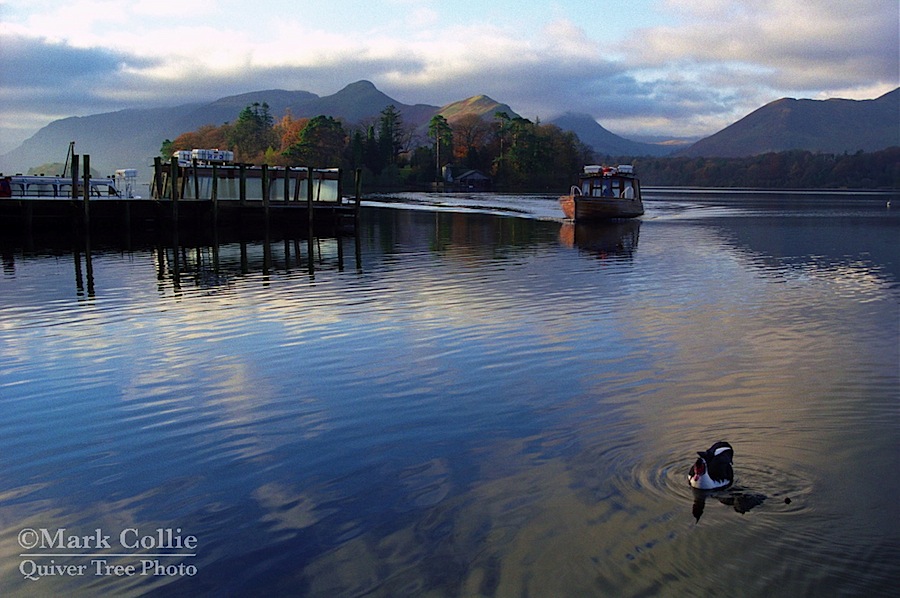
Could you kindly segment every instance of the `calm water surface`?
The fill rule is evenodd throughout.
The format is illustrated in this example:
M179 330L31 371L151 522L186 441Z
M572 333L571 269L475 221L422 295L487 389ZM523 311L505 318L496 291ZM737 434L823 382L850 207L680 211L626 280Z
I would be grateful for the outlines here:
M900 491L900 200L890 209L882 196L649 191L646 216L639 222L588 228L562 224L554 200L540 197L465 196L374 198L364 210L359 238L252 237L208 243L185 238L50 246L31 239L4 240L0 304L0 594L5 596L94 595L523 596L739 596L890 595L900 578L900 527L895 504ZM685 475L696 453L722 438L735 446L735 486L703 496L689 489Z

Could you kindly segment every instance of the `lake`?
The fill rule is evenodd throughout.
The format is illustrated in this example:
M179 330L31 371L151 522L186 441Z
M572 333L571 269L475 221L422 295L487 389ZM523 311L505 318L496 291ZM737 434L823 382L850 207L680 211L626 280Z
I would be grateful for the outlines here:
M900 575L900 474L900 198L871 193L779 193L647 189L646 214L640 221L585 227L562 223L554 198L541 196L404 194L368 198L357 236L311 239L274 232L217 238L117 236L66 241L18 237L3 240L0 285L0 594L7 596L67 595L176 596L302 595L307 596L739 596L892 595ZM728 490L701 494L688 487L687 472L698 453L720 439L734 445L735 482Z

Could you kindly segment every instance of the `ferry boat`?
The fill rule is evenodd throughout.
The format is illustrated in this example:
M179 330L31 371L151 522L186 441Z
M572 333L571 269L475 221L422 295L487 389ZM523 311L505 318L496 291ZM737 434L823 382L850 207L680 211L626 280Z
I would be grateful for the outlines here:
M621 165L614 167L595 165L587 165L580 176L578 185L573 185L568 195L560 197L559 201L566 218L578 222L598 221L638 217L644 214L639 180L635 175L633 165Z
M47 175L43 174L25 175L19 173L9 176L0 175L0 198L14 200L26 198L43 200L52 199L79 199L84 197L84 180L78 173L67 174L75 160L75 141L69 143L62 175ZM90 199L140 199L135 195L137 174L137 170L132 168L118 169L113 177L88 177L88 195Z
M25 175L18 174L10 176L0 176L0 198L67 199L73 199L73 178L53 175ZM136 169L119 169L114 177L93 177L89 179L89 195L91 199L114 198L114 199L135 198L134 192L137 173ZM83 181L76 179L77 188L74 198L82 198L84 193Z

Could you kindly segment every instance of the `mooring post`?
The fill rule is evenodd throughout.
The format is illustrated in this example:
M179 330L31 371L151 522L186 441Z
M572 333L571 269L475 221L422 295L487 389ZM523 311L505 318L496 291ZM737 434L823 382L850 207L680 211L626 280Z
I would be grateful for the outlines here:
M198 172L198 162L196 158L192 158L192 168L194 188L194 197L195 201L200 199L199 183Z
M79 195L78 188L78 184L80 175L79 164L79 160L80 156L75 153L72 157L72 170L71 174L72 180L72 199L74 200L78 199Z
M152 184L152 187L155 192L155 197L157 200L162 199L164 191L163 189L162 166L162 159L158 156L154 158L154 176Z
M213 163L212 168L211 195L213 218L213 224L214 228L218 226L218 187L217 164Z
M354 184L355 198L354 221L354 226L357 226L359 220L361 201L361 185L362 169L358 167L355 172Z
M307 200L308 220L309 230L311 235L313 228L313 195L314 191L313 176L313 171L312 167L307 167Z
M239 166L239 199L242 205L244 205L246 201L246 166L243 162Z
M299 202L299 197L301 186L301 180L300 173L301 175L301 170L299 167L296 172L295 181L294 196L293 198L295 202Z
M285 166L284 177L284 188L283 199L285 203L289 200L290 190L289 170L290 168L289 166Z
M179 170L177 157L173 156L170 163L171 196L172 208L172 219L174 224L177 225L178 219L178 170Z
M88 228L90 224L90 205L89 201L90 193L90 156L85 153L83 163L83 184L84 220L85 228Z
M268 172L268 164L262 164L261 171L262 201L265 222L267 226L269 222L269 195Z

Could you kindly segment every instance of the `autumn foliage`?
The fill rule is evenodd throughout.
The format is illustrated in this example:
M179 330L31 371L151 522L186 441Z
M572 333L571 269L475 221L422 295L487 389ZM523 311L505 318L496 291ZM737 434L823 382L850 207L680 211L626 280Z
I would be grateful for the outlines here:
M492 177L495 188L544 190L565 188L590 157L590 152L573 133L500 112L491 119L468 113L448 120L438 114L429 125L427 134L417 133L416 128L406 126L399 111L392 105L382 110L377 121L357 125L348 131L342 120L322 115L311 118L296 118L289 112L275 121L266 102L243 108L235 122L218 126L206 125L164 144L161 151L164 156L171 156L173 151L198 148L225 149L235 152L235 162L281 166L340 167L351 170L363 169L370 184L392 186L427 185L441 177L442 167L449 165L478 170Z

